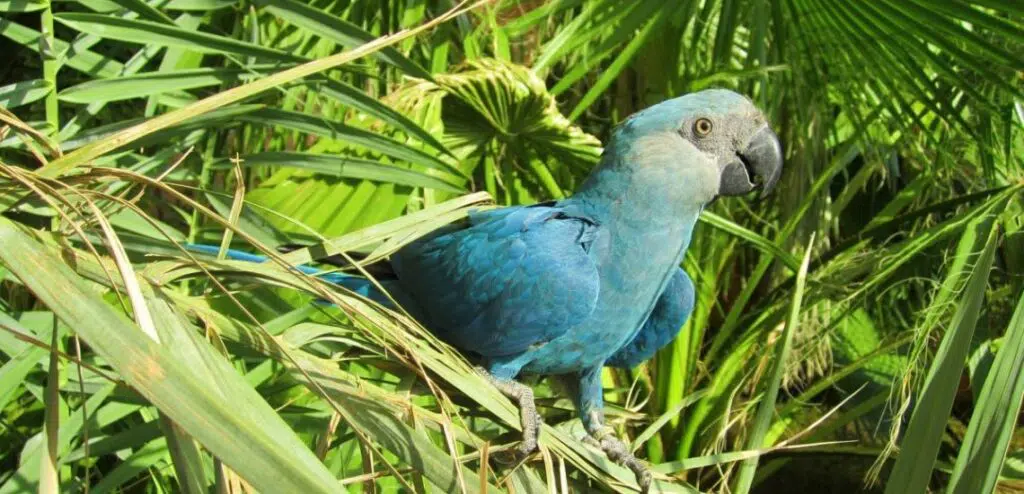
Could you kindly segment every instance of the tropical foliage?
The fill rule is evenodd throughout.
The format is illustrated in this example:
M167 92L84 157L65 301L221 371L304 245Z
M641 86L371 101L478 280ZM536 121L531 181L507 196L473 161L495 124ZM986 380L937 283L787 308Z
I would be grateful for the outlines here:
M1019 416L1024 388L1024 9L1015 1L682 0L669 7L661 0L444 1L0 0L0 271L0 492L360 492L636 491L632 475L580 440L582 428L555 382L535 382L544 419L540 453L519 466L498 461L517 438L518 412L458 354L405 317L289 267L339 254L361 271L420 234L463 217L469 209L552 199L569 193L600 157L600 141L627 115L662 99L712 86L730 87L753 97L786 143L786 169L776 194L754 203L720 200L705 212L684 265L698 287L697 308L678 339L644 367L605 374L609 418L656 473L656 486L666 492L878 491L975 493L1024 488L1024 439ZM265 253L273 262L254 264L194 255L180 247L190 241ZM311 246L283 254L278 248L294 244Z

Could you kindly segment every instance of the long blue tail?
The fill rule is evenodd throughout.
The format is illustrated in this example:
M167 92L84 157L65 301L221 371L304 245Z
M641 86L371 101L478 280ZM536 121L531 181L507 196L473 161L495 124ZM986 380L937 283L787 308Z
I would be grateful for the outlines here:
M318 277L328 282L343 286L352 291L386 306L394 308L393 302L375 286L373 282L363 277L341 272L326 272L310 266L300 265L294 267L299 271L308 275ZM269 259L265 256L232 249L228 249L225 256L231 260L242 261L254 263L263 263ZM203 244L185 244L186 249L193 252L216 256L220 250L218 246ZM402 296L394 291L399 288L387 280L377 280L394 296Z

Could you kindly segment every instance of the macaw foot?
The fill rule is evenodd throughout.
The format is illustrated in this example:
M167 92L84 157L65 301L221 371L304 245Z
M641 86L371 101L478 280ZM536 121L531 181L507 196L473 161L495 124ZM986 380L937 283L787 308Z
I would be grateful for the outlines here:
M648 493L652 482L652 475L649 469L633 455L623 441L616 437L613 428L606 426L601 426L595 428L585 440L592 445L604 451L608 458L614 462L629 469L633 472L642 493Z
M491 384L508 397L517 402L520 410L520 417L523 437L520 445L514 450L513 457L508 463L518 463L526 458L537 449L537 442L539 427L543 421L536 409L533 392L530 387L514 380L505 380L495 377L482 368L477 368Z

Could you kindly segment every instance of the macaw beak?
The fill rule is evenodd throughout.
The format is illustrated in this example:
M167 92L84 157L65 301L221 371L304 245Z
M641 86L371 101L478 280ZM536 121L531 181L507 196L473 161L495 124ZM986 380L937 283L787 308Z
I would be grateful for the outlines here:
M762 189L761 197L765 196L773 189L781 174L783 165L783 157L781 145L777 136L766 124L754 134L745 149L737 153L736 159L726 164L722 171L719 195L743 195L759 187Z

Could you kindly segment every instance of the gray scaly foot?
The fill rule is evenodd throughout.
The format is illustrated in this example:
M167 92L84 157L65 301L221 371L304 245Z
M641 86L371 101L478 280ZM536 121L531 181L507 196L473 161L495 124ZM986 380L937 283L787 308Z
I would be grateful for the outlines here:
M522 461L537 449L537 440L539 428L542 420L536 409L533 392L530 387L514 380L504 380L496 378L484 369L476 368L486 377L489 382L505 395L516 402L519 406L521 423L523 436L520 444L515 450L512 462Z
M586 438L590 444L600 448L610 460L633 471L642 493L649 492L653 477L649 469L631 453L625 443L618 438L611 427L600 425L589 431L590 437ZM603 416L590 419L592 424L601 424Z

